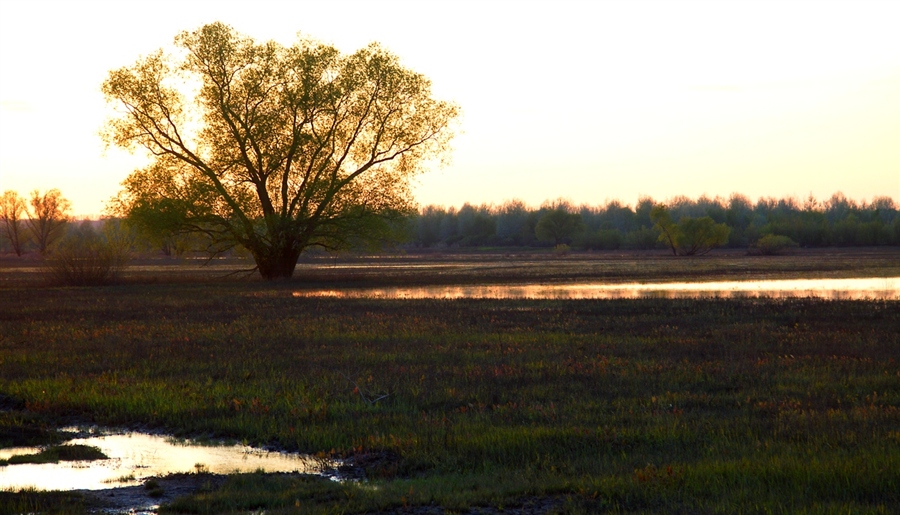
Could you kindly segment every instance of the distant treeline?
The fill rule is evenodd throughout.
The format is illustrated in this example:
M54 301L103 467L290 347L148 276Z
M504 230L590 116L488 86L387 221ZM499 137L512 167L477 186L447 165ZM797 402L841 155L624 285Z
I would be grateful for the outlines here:
M855 202L839 192L826 201L764 198L752 202L745 196L735 193L727 199L703 197L692 199L682 196L660 202L648 197L641 198L634 207L615 200L603 206L575 205L561 199L535 208L515 199L499 205L449 207L427 206L410 215L393 220L392 239L384 242L387 247L399 248L557 247L590 250L643 249L665 248L670 245L661 237L662 227L653 217L654 207L664 206L667 219L676 224L709 218L706 225L694 225L693 237L706 249L719 246L754 249L764 253L774 253L790 247L900 246L900 207L890 197L877 197L868 202ZM97 245L103 242L118 252L160 252L166 255L207 252L212 247L202 234L142 230L128 221L109 218L104 220L77 222L65 214L68 204L55 189L44 195L33 194L33 214L24 208L24 202L7 194L0 218L0 253L45 252L59 247L61 242ZM696 234L722 224L727 241ZM356 250L374 250L370 245ZM8 208L22 205L18 211Z
M648 197L641 198L634 207L613 200L604 206L576 206L565 201L546 203L537 210L516 199L500 205L463 205L460 209L429 206L422 208L410 221L411 245L419 248L504 246L523 247L555 246L560 242L543 236L538 228L541 219L554 211L564 211L576 217L572 230L562 242L575 248L594 250L665 248L651 216L654 205L665 204L674 222L685 217L695 218L710 217L716 224L724 224L731 228L726 247L749 248L766 235L783 236L804 247L900 245L900 212L896 203L889 197L877 197L868 203L858 203L838 193L822 203L811 197L806 200L763 198L753 202L744 195L734 194L727 199L703 197L692 199L682 196L660 203Z

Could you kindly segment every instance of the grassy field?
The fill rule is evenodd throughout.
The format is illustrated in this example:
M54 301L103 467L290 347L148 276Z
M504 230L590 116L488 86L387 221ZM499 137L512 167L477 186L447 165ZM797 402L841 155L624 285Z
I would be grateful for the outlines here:
M661 282L696 280L753 280L768 279L900 277L900 247L873 247L867 248L802 249L781 256L749 256L744 249L722 249L708 255L676 259L667 250L574 252L559 256L550 249L490 249L468 252L425 251L386 255L305 256L296 267L294 284L299 287L322 285L354 286L541 283L596 281L615 283L638 281ZM119 284L153 284L258 279L251 261L235 258L209 259L197 258L144 258L133 259L119 279ZM44 287L50 285L38 257L20 258L0 255L0 289Z
M898 301L748 300L631 300L609 301L323 299L293 297L292 292L310 283L417 283L436 276L483 277L468 270L498 266L493 279L514 280L512 271L479 258L434 259L433 267L401 267L374 277L369 269L327 262L300 272L304 280L273 283L239 279L151 284L145 279L102 288L6 287L0 292L0 442L6 446L53 440L53 428L74 422L162 430L179 435L221 437L347 459L366 473L366 481L339 483L307 476L250 474L232 476L224 485L166 505L164 511L195 513L249 512L378 513L500 512L523 513L667 512L672 513L894 513L900 511L900 308ZM636 281L682 267L685 277L710 276L741 268L779 277L851 274L854 261L866 276L898 266L897 254L875 253L875 258L717 258L696 260L607 256L608 266ZM24 492L0 495L9 512L45 509L76 512L90 509L91 501L78 496ZM550 281L582 273L573 260L508 256L508 260L546 261ZM523 264L520 281L540 274L540 266Z

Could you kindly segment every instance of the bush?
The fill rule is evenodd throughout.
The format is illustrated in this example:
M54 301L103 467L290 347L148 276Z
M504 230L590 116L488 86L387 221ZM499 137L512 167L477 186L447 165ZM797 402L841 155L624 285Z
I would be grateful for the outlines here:
M85 221L68 232L64 237L53 249L45 261L45 269L51 280L65 285L82 286L107 284L115 281L119 273L125 266L129 256L130 240L115 221L105 221L102 233L96 231L91 222Z
M786 236L781 235L767 234L759 239L751 248L751 251L754 250L763 255L776 255L781 253L788 248L792 248L800 246L797 242Z
M619 249L622 245L622 233L615 229L602 229L592 232L588 232L584 234L575 241L577 245L587 250L614 250Z

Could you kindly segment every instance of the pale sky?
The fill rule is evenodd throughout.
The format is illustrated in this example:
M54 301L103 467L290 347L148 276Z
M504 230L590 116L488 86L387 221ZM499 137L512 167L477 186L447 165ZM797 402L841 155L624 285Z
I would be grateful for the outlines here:
M632 206L642 194L661 201L678 195L727 197L734 191L751 197L829 197L838 190L857 201L885 195L900 201L900 11L899 1L678 1L326 1L31 1L0 0L0 191L59 188L79 215L98 215L142 158L104 147L98 134L110 112L99 90L109 70L133 64L139 56L169 45L177 33L219 20L256 39L292 43L298 31L349 52L378 40L408 67L431 78L436 97L459 103L463 113L450 164L422 175L414 191L419 204L499 203L516 197L534 206L558 198L597 206L616 198Z

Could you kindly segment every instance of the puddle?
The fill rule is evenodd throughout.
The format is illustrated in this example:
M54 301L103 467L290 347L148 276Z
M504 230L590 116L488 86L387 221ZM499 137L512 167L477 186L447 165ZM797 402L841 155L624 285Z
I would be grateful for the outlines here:
M469 299L482 298L505 299L626 299L649 298L800 298L811 297L838 300L860 300L869 299L900 300L900 278L816 279L653 283L624 283L614 284L592 283L560 284L442 286L328 289L294 291L294 297L376 298L399 299Z
M66 443L95 446L108 456L107 460L63 462L55 464L19 464L0 467L0 490L13 490L29 487L45 490L97 490L139 485L145 478L173 473L202 471L221 474L262 470L266 472L295 472L321 474L333 468L334 464L297 453L271 452L241 445L219 446L207 446L173 440L169 437L139 433L125 433L73 439ZM14 454L34 454L35 448L10 448L2 450L0 457L6 458Z

